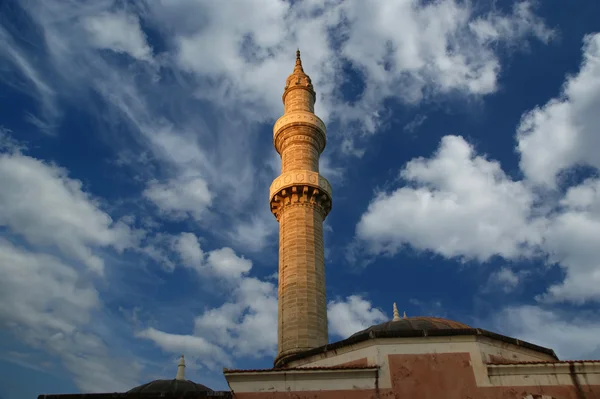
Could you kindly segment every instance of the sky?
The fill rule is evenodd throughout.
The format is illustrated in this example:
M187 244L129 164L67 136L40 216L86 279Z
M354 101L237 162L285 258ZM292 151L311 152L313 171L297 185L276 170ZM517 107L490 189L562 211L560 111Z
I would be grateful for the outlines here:
M278 224L269 210L268 186L280 171L280 159L272 144L272 125L283 112L281 96L298 48L317 93L315 111L327 124L328 141L319 170L333 186L333 208L325 222L325 232L329 335L332 342L391 318L393 302L409 316L439 316L553 348L561 359L600 359L600 152L600 3L594 0L435 0L294 0L88 0L0 0L0 370L2 399L33 397L41 393L120 392L154 379L174 379L178 356L186 354L188 378L216 389L226 389L222 368L269 368L276 353Z

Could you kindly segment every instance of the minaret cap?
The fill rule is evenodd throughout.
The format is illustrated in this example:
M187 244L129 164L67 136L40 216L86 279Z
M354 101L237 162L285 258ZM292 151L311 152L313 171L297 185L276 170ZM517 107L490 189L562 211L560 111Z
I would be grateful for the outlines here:
M179 361L178 366L177 374L175 379L178 380L185 380L185 364L184 355L181 355L181 357Z
M393 317L392 321L397 321L401 320L396 303L394 301L393 306Z

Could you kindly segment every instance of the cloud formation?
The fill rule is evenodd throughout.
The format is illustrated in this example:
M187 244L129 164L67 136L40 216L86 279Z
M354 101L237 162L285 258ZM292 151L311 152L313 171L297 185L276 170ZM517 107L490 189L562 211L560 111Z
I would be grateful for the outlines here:
M399 173L404 185L390 192L378 192L356 226L356 237L374 254L398 252L404 245L437 253L445 257L484 262L497 255L510 260L521 258L538 258L561 266L566 274L564 280L550 285L546 293L535 298L541 302L566 301L579 304L599 300L600 256L595 240L600 232L600 182L597 177L590 177L578 184L567 186L564 194L557 190L556 180L565 169L582 163L594 169L597 176L600 159L590 148L596 148L594 142L600 124L594 104L598 102L600 75L599 61L600 34L585 37L581 70L566 80L561 97L551 99L544 107L525 113L517 131L517 140L525 179L516 181L506 175L498 162L476 154L475 149L460 136L444 136L436 153L432 157L412 159ZM505 281L510 282L510 276L504 273ZM539 190L541 184L546 190Z

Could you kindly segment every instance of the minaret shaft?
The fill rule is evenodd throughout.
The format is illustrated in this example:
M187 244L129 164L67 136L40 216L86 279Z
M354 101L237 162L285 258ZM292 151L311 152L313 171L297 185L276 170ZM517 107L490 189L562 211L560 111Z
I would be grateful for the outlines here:
M278 355L274 366L282 366L291 355L327 344L328 336L326 306L323 222L331 208L331 188L326 179L319 175L319 155L325 149L326 137L325 125L314 113L315 94L310 79L303 71L298 51L295 70L287 80L283 97L284 114L274 125L274 144L282 159L282 174L273 181L270 189L271 209L280 224L279 245Z

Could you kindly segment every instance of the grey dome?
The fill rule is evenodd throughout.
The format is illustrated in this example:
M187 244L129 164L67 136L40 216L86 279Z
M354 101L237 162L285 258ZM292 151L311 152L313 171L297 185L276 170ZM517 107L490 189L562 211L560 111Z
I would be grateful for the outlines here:
M184 380L173 379L169 380L156 380L136 387L128 391L128 393L156 393L183 394L189 392L212 392L211 389L201 384L199 384L189 380Z
M394 320L371 326L352 335L353 336L366 333L375 332L389 332L404 331L427 330L460 329L471 329L471 327L463 323L451 320L441 318L429 317L409 317L396 320Z

